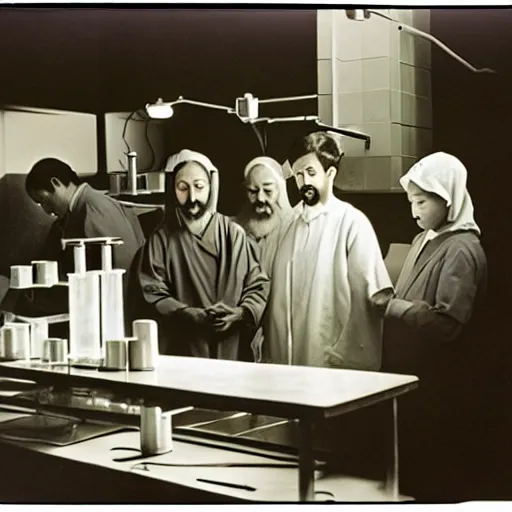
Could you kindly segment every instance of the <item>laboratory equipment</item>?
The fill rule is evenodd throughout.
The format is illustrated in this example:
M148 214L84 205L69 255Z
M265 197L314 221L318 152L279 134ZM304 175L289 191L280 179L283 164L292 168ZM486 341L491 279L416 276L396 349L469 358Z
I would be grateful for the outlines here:
M18 265L14 266L11 266L10 283L10 287L14 289L19 289L31 287L33 284L33 267L30 265Z
M129 193L133 195L137 195L137 153L133 151L128 153L128 181Z
M70 331L69 340L70 360L71 364L99 366L103 358L105 341L109 339L118 339L124 337L123 270L119 269L112 269L112 245L122 244L121 238L105 237L104 238L72 239L62 239L62 247L73 246L74 254L75 272L69 274L69 301ZM102 244L102 271L97 271L86 270L86 244Z
M133 339L129 344L129 360L130 370L152 370L157 369L159 352L158 349L158 323L153 320L144 319L140 320L135 320L132 325L133 331Z
M101 336L102 346L105 346L106 340L115 340L124 338L125 334L124 325L124 311L123 282L125 271L124 269L113 269L112 245L116 245L123 242L112 240L105 240L101 246L102 256L101 289Z
M172 417L170 411L162 412L161 408L157 406L142 406L140 409L140 444L142 455L147 456L163 454L172 451Z
M128 340L124 339L120 340L107 340L105 347L105 355L104 368L114 370L128 370L127 344Z
M18 360L30 359L30 325L25 323L10 323L4 325L3 329L4 351L4 355L5 359Z
M67 362L67 356L68 352L67 341L66 339L58 338L48 338L44 340L43 347L42 361L50 363L63 363Z
M316 99L318 98L318 94L278 98L259 99L250 93L246 93L243 97L236 98L235 103L235 108L192 100L187 99L180 95L177 100L169 102L164 102L162 98L151 104L146 104L145 109L148 116L153 119L168 119L172 117L174 113L173 105L184 103L213 109L222 110L229 114L234 114L244 123L252 125L260 143L263 154L266 154L267 146L266 137L259 132L256 127L256 123L263 123L264 128L270 124L285 122L313 122L321 129L337 133L349 137L365 141L365 150L370 149L371 138L369 134L345 127L332 126L322 123L318 115L301 115L285 117L259 117L259 106L268 103L275 103Z
M49 337L49 325L47 319L43 317L44 318L34 318L30 323L30 357L33 359L37 359L42 357L43 353L43 345L44 341Z
M58 263L55 261L32 261L33 268L34 280L34 284L50 287L58 283L59 279L58 270Z

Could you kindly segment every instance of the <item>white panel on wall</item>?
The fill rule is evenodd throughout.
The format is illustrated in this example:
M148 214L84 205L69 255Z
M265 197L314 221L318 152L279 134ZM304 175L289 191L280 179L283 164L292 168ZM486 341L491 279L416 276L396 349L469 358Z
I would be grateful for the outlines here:
M67 163L80 175L94 175L97 171L97 130L96 115L76 112L13 106L0 110L0 176L10 173L17 174L27 174L31 168L38 160L49 157L61 159Z
M108 173L123 171L127 170L127 152L132 151L137 152L137 167L139 172L158 171L163 170L168 155L165 153L164 134L165 121L149 120L134 114L129 121L130 112L105 113L105 134L107 169ZM125 134L126 143L123 139L123 129Z

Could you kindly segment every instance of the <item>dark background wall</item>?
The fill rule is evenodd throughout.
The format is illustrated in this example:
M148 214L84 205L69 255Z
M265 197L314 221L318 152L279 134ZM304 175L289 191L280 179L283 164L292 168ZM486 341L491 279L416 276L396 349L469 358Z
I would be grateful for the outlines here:
M261 98L316 93L316 12L312 10L265 10L80 9L75 7L67 9L46 9L0 8L0 103L83 111L99 114L110 111L130 111L160 97L173 99L179 96L232 106L235 97L251 92ZM489 262L488 332L481 341L495 355L496 375L502 376L492 400L508 406L511 351L508 347L508 291L512 285L509 261L509 245L512 196L510 192L511 156L510 134L512 69L512 10L432 9L431 32L475 66L495 68L497 76L473 74L435 46L432 50L434 149L455 153L468 166L470 187ZM240 205L240 179L243 166L260 151L251 128L224 114L190 106L177 109L166 134L169 153L186 147L207 153L221 170L220 210L228 214L234 213ZM28 260L47 229L47 220L27 202L21 190L23 177L9 176L0 180L0 267L5 270L10 265ZM409 242L416 231L405 197L400 194L346 194L344 198L363 210L372 220L385 252L390 242ZM290 142L307 128L299 125L280 125L269 129L269 154L282 161ZM280 106L268 112L283 115L316 113L316 102ZM99 169L104 172L104 161L100 156ZM481 372L475 368L475 386Z

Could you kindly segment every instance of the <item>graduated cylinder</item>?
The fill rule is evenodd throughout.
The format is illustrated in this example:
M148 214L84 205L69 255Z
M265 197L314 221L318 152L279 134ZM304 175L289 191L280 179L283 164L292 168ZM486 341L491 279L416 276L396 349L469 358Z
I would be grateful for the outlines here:
M69 304L70 318L69 322L70 328L70 355L74 360L89 359L99 360L101 357L101 332L100 309L100 272L89 271L82 274L75 273L69 274Z
M101 272L101 302L102 346L105 347L107 340L118 340L125 337L124 314L123 285L123 277L126 270L120 269L114 269Z

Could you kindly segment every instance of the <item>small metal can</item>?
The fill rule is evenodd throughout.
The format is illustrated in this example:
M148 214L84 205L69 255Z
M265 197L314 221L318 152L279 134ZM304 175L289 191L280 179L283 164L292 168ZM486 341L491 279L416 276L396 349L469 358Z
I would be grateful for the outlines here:
M34 275L34 284L50 287L58 283L59 278L58 269L58 263L55 261L33 261Z
M127 344L127 339L122 339L120 340L107 340L105 344L105 356L104 367L109 369L116 370L126 370L128 365Z
M67 340L60 338L49 338L43 341L43 352L42 361L49 363L63 363L67 362L68 349L67 344Z

